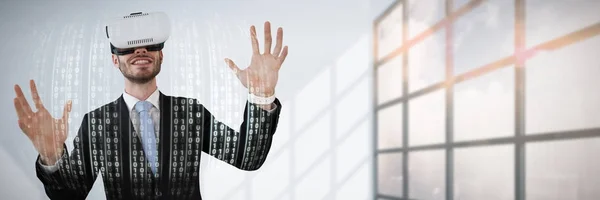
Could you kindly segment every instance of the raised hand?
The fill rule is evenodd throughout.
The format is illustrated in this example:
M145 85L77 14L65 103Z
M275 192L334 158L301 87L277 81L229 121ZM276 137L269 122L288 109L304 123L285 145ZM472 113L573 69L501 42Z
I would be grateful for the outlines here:
M38 93L34 80L30 80L30 84L33 101L37 110L36 112L33 112L24 96L19 84L14 87L17 96L14 100L14 104L18 117L18 122L19 126L23 132L32 142L37 151L39 152L42 162L47 165L54 165L60 158L63 152L63 145L68 134L68 116L72 106L70 99L65 105L62 118L53 118L48 111L43 105Z
M275 89L278 79L278 73L288 53L288 47L286 46L282 48L283 32L281 27L277 29L276 44L274 49L271 53L271 47L272 41L270 24L267 20L264 25L264 32L265 36L264 40L264 53L261 54L259 50L259 45L255 27L251 25L250 29L252 45L252 56L250 65L243 70L240 70L236 64L231 59L227 58L225 60L230 68L234 71L236 75L243 85L250 90L251 93L257 96L267 97L274 95Z

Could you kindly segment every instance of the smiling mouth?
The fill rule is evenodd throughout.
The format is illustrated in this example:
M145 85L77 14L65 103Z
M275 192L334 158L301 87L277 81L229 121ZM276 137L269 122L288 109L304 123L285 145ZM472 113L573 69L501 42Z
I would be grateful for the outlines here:
M138 60L132 63L134 65L143 65L152 63L148 60Z

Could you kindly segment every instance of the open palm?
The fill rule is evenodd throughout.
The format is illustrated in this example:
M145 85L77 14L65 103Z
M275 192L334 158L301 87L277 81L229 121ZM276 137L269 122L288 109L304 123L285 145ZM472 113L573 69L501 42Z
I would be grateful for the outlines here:
M32 96L37 111L33 112L29 104L25 98L21 89L18 85L15 85L15 91L17 96L14 100L14 104L18 117L18 122L19 126L23 132L32 142L44 163L50 165L54 164L60 157L63 151L63 146L68 134L68 115L71 109L71 100L65 105L62 118L53 118L46 108L44 107L40 98L34 81L31 79L30 84Z
M272 52L271 51L272 40L271 33L270 22L266 21L264 25L264 32L265 36L264 47L264 53L260 53L258 40L257 38L256 29L253 25L250 28L252 47L253 52L250 65L246 68L242 70L229 58L224 59L228 65L235 73L238 78L245 87L249 89L251 93L257 96L267 97L274 95L275 89L278 79L278 73L288 53L288 47L286 46L282 48L283 32L283 28L278 28L276 38L276 45Z

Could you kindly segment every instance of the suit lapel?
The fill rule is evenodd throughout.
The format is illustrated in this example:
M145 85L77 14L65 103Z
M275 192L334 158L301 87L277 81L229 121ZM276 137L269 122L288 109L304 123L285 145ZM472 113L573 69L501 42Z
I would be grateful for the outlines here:
M172 120L172 104L173 98L165 95L160 91L159 101L160 107L160 122L159 137L160 137L158 145L159 153L159 161L160 165L159 168L160 174L159 179L160 189L163 193L162 195L168 196L169 192L169 182L171 154L171 136L172 128L171 124Z
M122 159L122 165L123 183L122 191L123 197L132 197L131 189L133 186L131 182L133 178L131 173L132 167L131 162L131 142L130 138L132 134L131 133L135 130L132 123L130 119L130 114L127 106L124 100L122 94L116 101L116 106L119 113L119 124L120 136L121 146L120 151Z

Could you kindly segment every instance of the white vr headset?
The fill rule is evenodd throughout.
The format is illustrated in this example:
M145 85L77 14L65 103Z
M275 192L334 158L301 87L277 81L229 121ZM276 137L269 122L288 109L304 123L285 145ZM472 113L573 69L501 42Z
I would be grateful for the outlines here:
M118 55L123 55L133 53L137 47L144 47L149 51L155 51L162 50L165 41L169 38L171 30L170 20L166 14L162 12L150 12L148 13L138 12L115 19L108 23L105 28L107 37L111 45L111 53Z

